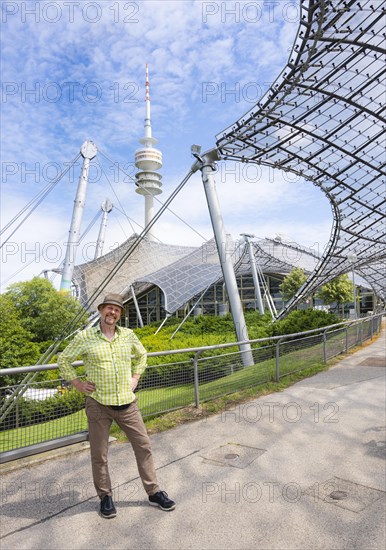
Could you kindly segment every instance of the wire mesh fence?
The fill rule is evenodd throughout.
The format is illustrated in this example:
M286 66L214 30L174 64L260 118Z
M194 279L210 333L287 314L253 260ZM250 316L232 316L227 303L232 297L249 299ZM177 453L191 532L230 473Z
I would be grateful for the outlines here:
M150 417L159 414L160 411L164 413L183 407L190 403L194 402L194 372L192 359L188 357L185 361L168 362L156 365L149 365L141 379L136 394L138 403L143 417Z
M82 432L87 433L87 421L84 410L85 395L73 390L60 379L45 381L31 382L19 398L12 401L12 397L20 387L18 385L8 386L0 388L2 416L0 424L0 448L2 452L39 444L44 441L49 441L70 436Z
M327 360L337 356L342 353L346 351L346 328L339 328L326 333L326 346L327 354L326 356Z
M353 323L294 334L250 341L253 359L253 364L245 368L237 343L226 344L181 350L174 350L149 354L149 365L141 379L137 394L138 404L144 417L149 417L187 406L197 406L203 402L270 382L278 381L288 375L324 363L329 359L338 355L367 340L380 331L383 316L379 315ZM39 380L28 378L33 374L57 369L57 364L0 370L0 462L4 462L39 451L47 444L53 448L71 443L76 436L81 440L87 438L87 422L84 410L85 397L70 385L59 378L51 380ZM12 374L19 378L26 373L26 378L11 385L5 383ZM179 360L173 361L173 354Z
M0 448L2 452L38 444L44 441L48 441L87 431L87 422L84 410L85 395L71 389L62 380L55 380L32 382L19 398L11 402L12 396L18 388L17 385L0 388L1 404L3 411L0 427Z
M315 365L321 364L324 362L323 355L323 334L319 334L310 336L277 343L280 360L279 361L278 378L280 378L311 367Z
M261 348L253 348L252 352L254 364L247 367L243 366L240 351L234 351L220 355L208 357L204 357L200 356L196 357L196 406L199 402L203 402L213 399L260 384L271 379L274 372L274 366L272 356L272 346L267 347ZM267 360L270 365L266 364Z

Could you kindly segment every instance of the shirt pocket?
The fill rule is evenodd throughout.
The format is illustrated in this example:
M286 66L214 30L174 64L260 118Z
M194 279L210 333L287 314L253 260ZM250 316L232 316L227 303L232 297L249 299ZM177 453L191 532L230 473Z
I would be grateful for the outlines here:
M104 343L104 342L97 341L92 343L94 344L87 350L87 359L90 364L102 369L107 369L112 364L113 360L113 356L111 346L108 342Z
M122 364L125 365L130 365L131 363L131 357L132 351L130 342L126 341L124 341L123 345L117 346L117 348L114 352L118 361Z

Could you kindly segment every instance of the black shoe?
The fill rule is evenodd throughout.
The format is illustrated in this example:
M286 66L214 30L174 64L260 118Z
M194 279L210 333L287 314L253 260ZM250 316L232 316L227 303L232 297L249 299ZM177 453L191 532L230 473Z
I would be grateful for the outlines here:
M149 496L149 504L153 506L157 506L163 510L166 511L170 511L174 509L176 505L176 504L173 500L169 499L167 493L164 491L159 491L153 495Z
M114 505L112 497L109 495L105 495L101 500L100 509L100 513L103 517L108 519L113 518L116 516L116 509Z

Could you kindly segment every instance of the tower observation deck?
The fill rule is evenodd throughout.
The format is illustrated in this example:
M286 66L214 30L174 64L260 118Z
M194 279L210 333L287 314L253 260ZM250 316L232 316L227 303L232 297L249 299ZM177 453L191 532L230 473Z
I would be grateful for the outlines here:
M145 99L146 107L146 114L144 127L145 131L145 136L138 141L144 146L135 152L135 166L140 170L136 175L136 192L145 197L145 226L147 226L154 217L154 196L162 193L161 184L162 175L157 172L162 166L162 152L153 146L158 142L152 135L151 123L150 104L148 66L146 63L146 95ZM154 241L154 234L151 229L148 233L148 238Z

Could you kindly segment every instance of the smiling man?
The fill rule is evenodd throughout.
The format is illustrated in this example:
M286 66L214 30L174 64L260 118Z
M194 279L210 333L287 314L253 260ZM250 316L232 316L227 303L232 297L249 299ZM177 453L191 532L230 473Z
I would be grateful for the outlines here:
M157 506L166 511L175 509L175 502L168 498L167 493L159 489L152 455L150 441L140 412L137 406L134 392L147 363L147 353L140 341L131 329L121 327L117 325L123 310L123 297L118 294L108 294L98 308L100 315L99 326L80 331L60 355L58 362L61 374L65 380L69 380L78 391L86 394L86 412L88 420L92 471L95 488L101 501L100 512L103 517L112 518L116 516L116 510L112 497L112 490L108 467L108 443L110 426L114 420L124 432L134 449L138 469L144 488L149 498L149 504ZM83 359L86 376L85 380L79 379L71 363L79 358Z

